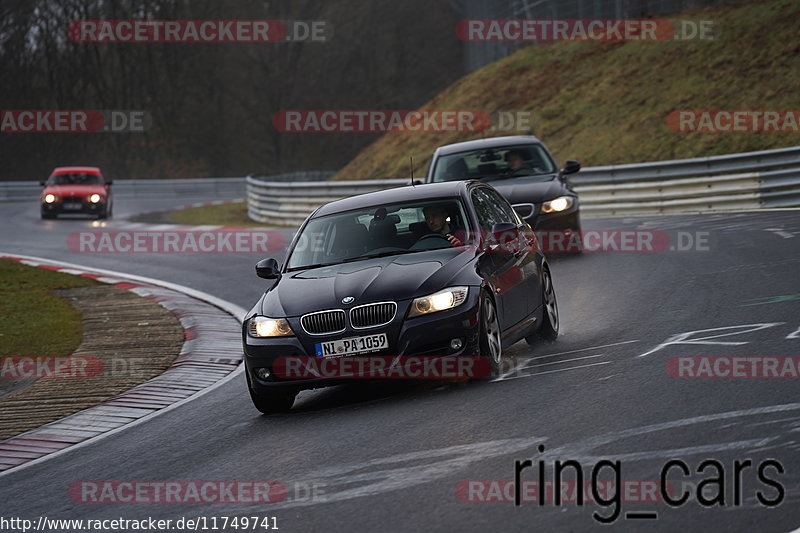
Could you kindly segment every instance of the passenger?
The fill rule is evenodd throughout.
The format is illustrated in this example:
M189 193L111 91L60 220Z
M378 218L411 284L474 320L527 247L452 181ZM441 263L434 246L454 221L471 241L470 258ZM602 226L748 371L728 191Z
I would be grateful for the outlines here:
M468 176L469 171L467 166L463 159L459 158L448 165L443 176L443 181L454 181L466 179Z

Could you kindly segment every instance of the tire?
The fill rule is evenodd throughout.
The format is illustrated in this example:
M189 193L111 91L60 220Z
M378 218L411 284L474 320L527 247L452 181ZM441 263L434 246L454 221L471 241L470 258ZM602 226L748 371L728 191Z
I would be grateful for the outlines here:
M272 414L288 412L292 407L298 393L297 391L272 391L264 393L255 393L250 385L250 380L249 373L245 368L248 389L252 401L257 410L264 414Z
M479 342L480 356L489 362L490 371L487 378L494 378L501 374L503 361L502 348L502 341L496 307L490 296L484 292L481 297L480 314L480 327Z
M99 214L98 212L97 218L100 220L106 219L109 215L108 210L108 206L106 206Z
M41 219L54 219L58 216L56 214L52 213L46 213L42 212L41 215Z
M555 341L558 336L560 322L556 297L549 268L545 265L542 272L542 323L538 330L525 338L529 345L535 345L542 341L549 342Z

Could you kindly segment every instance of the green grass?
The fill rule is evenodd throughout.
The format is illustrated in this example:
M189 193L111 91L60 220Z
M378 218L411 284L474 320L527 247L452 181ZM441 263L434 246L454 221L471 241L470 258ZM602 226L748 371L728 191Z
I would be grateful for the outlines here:
M465 76L420 109L481 109L493 114L499 111L532 111L534 133L550 147L559 163L574 158L589 166L705 156L800 145L798 133L679 133L667 128L666 117L671 111L684 109L771 110L797 109L800 90L800 47L792 20L800 20L800 3L795 0L765 0L740 4L726 4L690 12L672 19L713 20L718 30L714 40L610 43L570 42L530 46ZM481 134L456 132L434 133L393 132L383 136L353 159L334 179L373 179L408 177L409 155L413 155L418 176L423 174L435 146L482 137Z
M248 218L247 212L246 202L235 203L207 206L188 208L172 212L168 216L169 222L178 224L199 225L246 226L258 226L262 225Z
M0 356L69 356L79 347L83 334L82 317L64 298L55 294L53 290L94 285L98 283L91 279L28 266L8 259L0 259Z

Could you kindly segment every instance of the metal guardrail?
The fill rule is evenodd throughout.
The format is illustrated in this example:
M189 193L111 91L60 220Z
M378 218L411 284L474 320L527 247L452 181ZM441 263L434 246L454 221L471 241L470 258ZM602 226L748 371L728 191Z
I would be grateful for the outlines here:
M583 170L572 179L581 200L582 213L597 215L644 214L722 211L776 207L800 206L800 146L780 149L732 154L720 156L589 168Z
M244 196L245 190L245 177L230 177L228 178L170 179L171 180L151 179L121 179L113 181L112 189L115 197L142 197L185 196L215 194L230 196ZM0 201L16 201L37 200L42 189L38 181L10 181L0 183Z
M284 182L295 181L327 181L336 173L333 171L296 171L292 172L271 175L257 174L251 174L247 177L252 177L258 179L265 179L269 181L280 181Z
M577 184L613 184L634 181L664 180L673 178L710 176L773 169L785 166L800 166L800 146L787 148L731 154L718 156L606 166L586 167L572 181Z
M709 157L608 166L588 167L570 178L581 200L581 211L588 215L648 214L723 211L777 207L800 206L800 146L780 149ZM297 226L316 208L328 202L345 197L410 184L408 179L390 180L320 182L275 182L263 177L247 177L248 214L252 220L268 224Z
M585 168L578 174L570 177L581 199L581 210L588 215L646 214L715 211L800 206L800 146L788 148L701 158ZM146 197L206 195L242 196L246 188L249 217L257 222L275 225L297 226L317 207L336 199L409 184L408 179L325 182L334 173L327 171L305 171L271 176L259 176L173 180L114 180L113 191L119 197ZM35 200L42 188L34 181L0 182L0 201Z
M298 226L313 211L320 206L337 199L395 187L405 186L411 182L407 179L322 182L280 182L266 181L250 176L247 180L247 194L248 214L251 219L266 224L289 226Z

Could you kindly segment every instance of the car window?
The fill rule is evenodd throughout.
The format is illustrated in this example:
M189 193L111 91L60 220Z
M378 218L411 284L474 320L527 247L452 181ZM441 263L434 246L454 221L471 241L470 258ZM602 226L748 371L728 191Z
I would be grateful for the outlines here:
M99 176L95 174L83 173L59 173L51 176L48 181L48 185L97 185L102 183Z
M484 178L498 176L549 175L557 171L556 165L542 144L532 143L533 144L512 145L461 152L438 157L434 167L433 181L437 182ZM519 162L514 162L514 158L519 158ZM511 168L519 164L519 169Z
M501 213L504 222L509 222L520 226L522 223L517 213L505 198L500 193L493 189L483 188L485 189L481 189L485 194L494 208Z
M497 205L497 200L489 195L489 190L483 187L474 190L471 194L479 224L482 230L491 231L494 225L500 223L509 221L504 213Z
M444 211L451 232L469 229L462 202L452 198L442 199L431 199L378 206L320 217L310 220L302 231L287 261L287 268L291 270L305 268L311 265L332 264L355 260L369 255L414 252L424 249L453 247L446 237L440 240L428 239L424 248L414 247L421 238L434 232L426 222L425 209L436 208Z

